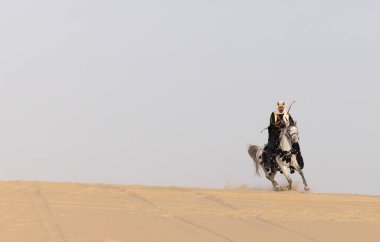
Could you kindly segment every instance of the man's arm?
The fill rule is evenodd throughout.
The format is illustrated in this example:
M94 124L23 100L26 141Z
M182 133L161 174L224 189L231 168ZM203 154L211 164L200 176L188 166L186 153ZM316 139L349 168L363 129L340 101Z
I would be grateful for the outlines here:
M270 120L270 126L271 128L276 130L282 128L284 128L286 126L283 120L279 118L275 123L275 114L276 113L272 112Z
M268 125L272 127L275 126L275 116L274 112L272 112L270 118L270 125Z

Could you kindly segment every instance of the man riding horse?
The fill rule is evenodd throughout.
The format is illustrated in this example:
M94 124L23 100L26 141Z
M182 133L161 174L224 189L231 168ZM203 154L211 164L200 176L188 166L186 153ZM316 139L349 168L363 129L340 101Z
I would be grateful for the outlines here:
M264 149L262 156L263 163L266 170L270 171L274 163L272 160L273 156L277 155L282 151L279 147L280 137L281 132L289 125L291 126L296 125L292 117L289 113L285 111L285 102L279 101L277 104L277 110L273 112L270 117L270 123L268 127L268 132L269 134L268 139L268 143ZM293 148L296 153L296 158L299 165L302 170L304 164L303 159L301 155L300 147L298 143L293 144Z

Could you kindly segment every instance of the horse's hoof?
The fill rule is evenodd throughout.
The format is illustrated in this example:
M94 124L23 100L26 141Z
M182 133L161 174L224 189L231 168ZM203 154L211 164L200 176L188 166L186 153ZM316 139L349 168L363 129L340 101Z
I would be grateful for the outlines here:
M307 186L305 186L304 189L306 191L310 191L310 188Z
M278 186L276 187L274 187L274 191L284 191L284 189L282 187Z

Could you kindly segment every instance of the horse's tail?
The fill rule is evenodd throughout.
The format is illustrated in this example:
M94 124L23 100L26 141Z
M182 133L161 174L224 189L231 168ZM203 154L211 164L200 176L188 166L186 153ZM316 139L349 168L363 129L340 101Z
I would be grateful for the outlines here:
M253 145L249 145L248 152L248 153L252 159L253 159L256 171L256 175L260 176L260 169L259 171L260 166L260 162L257 158L257 153L259 149L259 146Z

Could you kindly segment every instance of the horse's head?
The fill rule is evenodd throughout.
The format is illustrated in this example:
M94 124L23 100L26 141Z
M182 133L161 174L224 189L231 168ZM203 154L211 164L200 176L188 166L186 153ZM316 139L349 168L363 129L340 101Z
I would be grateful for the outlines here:
M298 129L296 125L296 124L292 125L287 126L285 135L290 139L292 143L298 143L299 141Z

